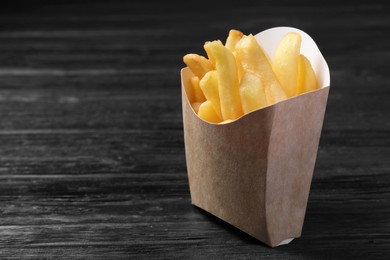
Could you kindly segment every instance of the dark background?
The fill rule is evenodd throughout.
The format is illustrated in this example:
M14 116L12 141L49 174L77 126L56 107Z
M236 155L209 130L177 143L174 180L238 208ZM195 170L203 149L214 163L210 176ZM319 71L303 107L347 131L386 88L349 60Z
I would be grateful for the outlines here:
M142 258L191 259L241 259L245 258L298 259L386 259L390 254L390 82L389 78L390 46L390 30L389 7L382 1L351 2L309 1L241 1L216 5L208 1L181 3L159 1L111 1L15 1L0 5L0 259L63 259L138 259ZM302 236L287 245L272 249L191 205L185 165L180 93L180 71L183 55L190 52L201 53L204 41L218 39L225 40L229 29L235 28L247 33L256 33L274 26L293 26L305 31L314 38L331 68L331 88Z

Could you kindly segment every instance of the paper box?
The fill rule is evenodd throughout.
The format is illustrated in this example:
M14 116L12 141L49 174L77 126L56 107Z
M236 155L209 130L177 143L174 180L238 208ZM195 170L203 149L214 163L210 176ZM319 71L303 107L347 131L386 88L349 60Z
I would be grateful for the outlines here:
M328 66L314 41L304 31L287 27L278 27L261 32L254 37L272 59L276 48L282 37L288 32L294 31L300 33L302 37L301 51L311 62L318 78L320 89L303 94L250 113L233 122L219 125L206 122L199 118L192 109L185 92L184 84L188 84L192 73L187 67L181 71L182 83L182 103L186 160L192 204L205 210L272 247L288 243L294 238L300 237L302 229L325 111L330 83L330 78Z

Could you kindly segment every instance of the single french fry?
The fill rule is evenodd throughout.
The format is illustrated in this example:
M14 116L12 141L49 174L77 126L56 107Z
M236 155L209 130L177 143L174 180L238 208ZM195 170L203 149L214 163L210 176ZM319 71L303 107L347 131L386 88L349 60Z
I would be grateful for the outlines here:
M267 105L267 99L266 101L265 91L260 78L258 75L251 72L247 72L244 76L241 83L239 88L240 92L240 95L243 111L245 114L255 110L263 107Z
M216 70L214 70L206 73L205 75L199 83L200 87L204 94L207 100L209 100L212 104L215 111L220 118L222 118L222 114L221 111L219 94L218 79L218 74Z
M233 54L223 45L221 41L214 41L210 43L210 50L212 54L215 59L218 76L219 91L219 95L221 108L222 120L235 119L239 117L243 114L239 94L239 85L236 61Z
M208 71L213 70L214 70L214 66L213 65L209 60L202 56L195 54L188 54L183 57L183 61L191 70L195 76L199 77L200 80Z
M287 97L283 90L279 87L275 87L275 85L272 85L265 88L265 93L268 106L284 100L288 98Z
M202 103L201 104L198 110L198 116L204 120L213 123L218 123L222 121L215 111L212 104L208 99L207 101L206 101Z
M229 31L229 35L228 36L225 44L226 48L233 52L235 50L235 46L238 41L242 38L244 34L240 31L232 29L232 30Z
M290 32L285 35L280 42L275 52L273 63L273 69L281 85L288 98L289 97L295 96L297 92L297 86L298 68L299 58L301 43L301 37L299 33L294 32Z
M239 83L241 82L243 75L244 77L245 71L242 66L239 58L236 52L234 51L232 52L235 58L236 62L238 77Z
M210 62L211 62L214 68L216 67L215 60L213 56L212 55L210 48L210 41L206 41L208 42L205 42L204 46L203 46L206 53Z
M318 89L318 83L317 78L310 62L303 54L300 54L299 57L298 75L297 84L297 95L313 90Z
M236 44L236 51L242 65L245 71L254 73L260 76L262 82L266 92L271 93L273 98L267 98L268 106L283 100L288 98L287 97L282 88L275 74L272 69L271 65L265 53L254 37L251 34L247 36L243 36L241 40Z
M190 79L191 83L194 93L194 101L192 102L204 102L206 99L200 87L199 82L200 82L199 77L195 76Z
M184 89L189 102L191 103L195 102L195 95L191 80L192 79L188 79L188 80L187 84L184 84Z
M203 103L200 102L195 102L191 103L191 105L196 114L198 113L200 105Z

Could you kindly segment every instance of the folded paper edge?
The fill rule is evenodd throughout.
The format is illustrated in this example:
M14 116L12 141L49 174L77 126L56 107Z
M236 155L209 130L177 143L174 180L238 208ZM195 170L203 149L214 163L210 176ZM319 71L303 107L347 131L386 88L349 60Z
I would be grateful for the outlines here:
M289 238L287 239L286 239L281 242L276 246L279 246L288 244L293 240L295 239L293 238Z

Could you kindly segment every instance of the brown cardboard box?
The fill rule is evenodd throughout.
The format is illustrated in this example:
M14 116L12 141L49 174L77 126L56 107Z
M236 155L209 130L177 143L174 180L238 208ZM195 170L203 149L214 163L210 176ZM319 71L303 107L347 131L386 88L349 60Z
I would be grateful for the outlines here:
M211 124L200 119L193 111L185 93L184 84L188 84L192 73L187 67L181 71L182 83L182 99L186 160L192 203L265 243L272 247L288 243L294 238L300 237L303 224L325 111L330 84L329 69L316 44L306 33L294 28L280 27L267 30L255 36L271 58L280 39L289 31L298 31L302 36L302 46L301 53L305 54L311 62L319 80L320 89L303 94L250 113L233 122L225 124Z

